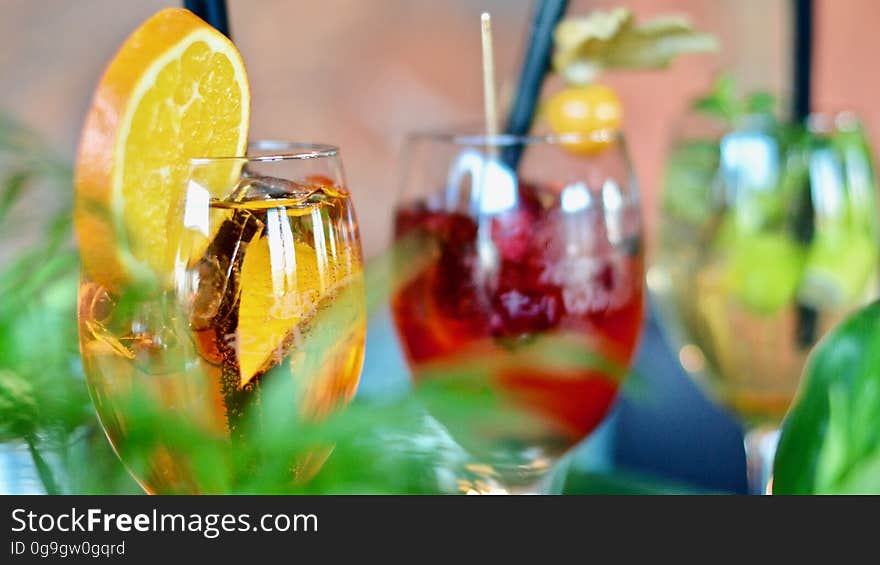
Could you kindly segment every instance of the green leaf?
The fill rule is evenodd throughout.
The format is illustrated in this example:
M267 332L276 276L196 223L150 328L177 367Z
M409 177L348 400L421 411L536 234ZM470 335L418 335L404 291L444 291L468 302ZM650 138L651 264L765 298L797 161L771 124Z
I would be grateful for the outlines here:
M774 465L774 493L789 494L836 494L847 493L880 494L880 425L880 302L876 302L855 313L828 335L814 351L805 370L800 392L784 423Z
M770 118L769 123L775 123L776 99L771 93L764 91L751 92L742 98L738 95L736 82L732 74L724 72L718 76L712 86L711 92L694 100L691 105L693 110L708 117L722 121L730 127L739 125L744 119L759 117Z
M37 427L38 413L38 404L35 391L32 383L20 374L9 370L0 370L0 441L23 438L33 433Z
M730 115L730 111L723 101L713 96L705 96L699 98L694 101L692 106L694 110L706 115L724 120L728 119Z
M27 437L27 442L28 448L35 466L38 475L48 495L53 495L62 494L57 481L51 468L44 458L42 454L37 448L35 440L31 437Z
M749 94L746 99L745 106L747 112L753 114L774 114L776 107L776 98L770 92L760 91Z
M0 218L0 224L2 224L14 204L19 200L23 193L26 185L32 175L29 171L15 171L8 175L0 187Z

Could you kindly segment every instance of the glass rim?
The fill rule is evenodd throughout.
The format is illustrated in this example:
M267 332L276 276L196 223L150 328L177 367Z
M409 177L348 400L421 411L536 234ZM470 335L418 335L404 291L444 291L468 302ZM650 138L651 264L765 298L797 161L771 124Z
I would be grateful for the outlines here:
M297 160L336 157L339 153L339 148L333 145L313 142L300 142L269 139L249 142L247 148L248 154L243 156L233 156L196 157L189 160L192 166L235 161L246 163ZM261 154L249 154L253 151L257 151Z
M481 131L477 128L468 128L435 129L420 130L411 132L406 137L410 140L430 140L472 147L505 147L535 145L558 145L588 141L601 142L622 142L624 137L621 130L603 129L585 133L537 134L520 135L503 133L491 135Z
M817 111L811 112L804 118L804 127L809 131L813 133L830 133L836 131L854 131L864 126L863 120L859 114L852 110L840 110L836 111Z

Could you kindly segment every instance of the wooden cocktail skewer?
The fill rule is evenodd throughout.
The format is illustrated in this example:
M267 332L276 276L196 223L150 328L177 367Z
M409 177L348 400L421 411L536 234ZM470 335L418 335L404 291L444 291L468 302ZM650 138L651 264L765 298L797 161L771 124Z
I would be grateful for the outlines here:
M491 138L498 134L498 116L496 100L496 95L493 48L492 43L492 34L491 17L489 13L484 12L481 16L482 60L483 69L484 113L486 135ZM488 139L491 149L493 139Z
M486 211L486 191L490 190L489 186L498 175L500 167L497 137L498 133L498 109L497 111L491 20L490 13L483 12L481 16L482 65L484 104L485 140L476 148L470 148L462 152L451 170L447 187L446 199L449 206L454 207L458 201L460 188L464 179L469 178L474 183L470 190L471 206L478 212ZM485 151L483 155L478 152Z
M485 155L479 176L480 180L477 190L477 208L481 213L490 214L498 213L516 206L516 180L512 171L500 161L499 127L492 42L491 15L482 12L481 21L485 130L486 136L484 144Z

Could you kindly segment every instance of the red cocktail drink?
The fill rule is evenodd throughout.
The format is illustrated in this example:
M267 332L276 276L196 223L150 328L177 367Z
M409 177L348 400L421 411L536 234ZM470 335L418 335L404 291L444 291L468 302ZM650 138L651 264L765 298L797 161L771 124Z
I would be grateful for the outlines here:
M544 186L522 183L516 189L515 203L507 210L487 216L436 209L426 199L397 210L394 229L398 240L418 233L434 244L434 260L403 286L393 299L393 312L404 350L417 380L437 376L430 368L440 363L473 360L486 366L486 382L502 400L544 425L537 437L519 427L504 439L526 444L538 441L544 449L569 447L590 433L606 415L634 351L643 317L643 257L639 231L625 223L638 223L638 213L616 212L613 218L603 206L586 206L588 200L594 197L585 186ZM583 353L570 360L572 350Z

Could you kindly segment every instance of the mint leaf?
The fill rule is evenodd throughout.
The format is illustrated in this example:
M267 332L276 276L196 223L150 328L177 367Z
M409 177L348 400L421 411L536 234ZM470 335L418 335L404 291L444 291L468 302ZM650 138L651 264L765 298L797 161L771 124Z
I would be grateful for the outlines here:
M774 114L776 102L775 98L771 93L763 91L759 91L750 94L746 99L745 106L746 111L751 114Z

